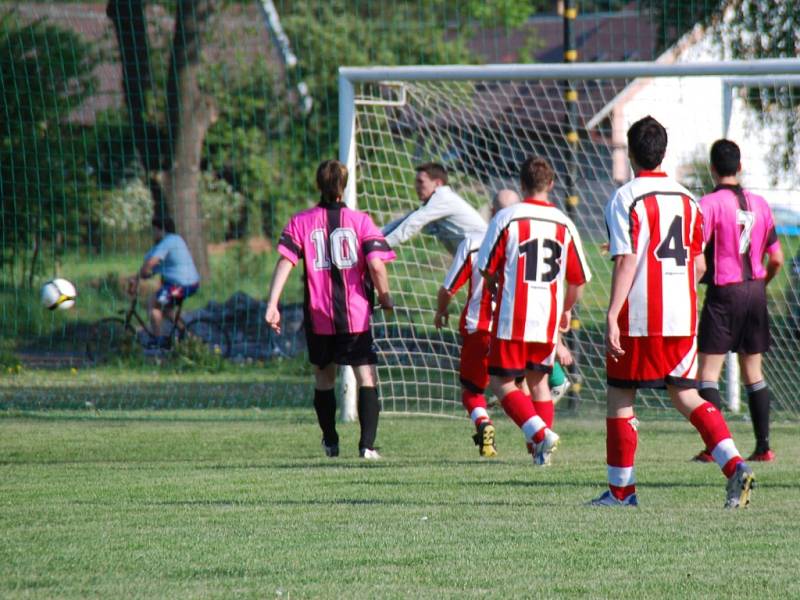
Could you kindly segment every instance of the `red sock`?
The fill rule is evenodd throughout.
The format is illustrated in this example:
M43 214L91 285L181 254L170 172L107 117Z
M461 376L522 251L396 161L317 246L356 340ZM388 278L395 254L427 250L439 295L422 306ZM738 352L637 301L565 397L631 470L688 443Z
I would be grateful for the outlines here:
M554 405L551 399L544 401L533 401L533 407L536 412L544 421L548 428L552 429L554 420Z
M502 406L507 415L513 420L519 428L532 417L537 415L529 395L525 395L521 390L514 390L506 395L501 401Z
M621 500L635 492L635 479L634 462L638 439L637 427L639 422L633 417L626 417L622 418L606 418L607 438L606 443L609 489L615 497Z
M719 410L711 402L705 402L692 412L689 418L692 425L697 429L711 454L726 477L730 478L735 472L738 464L743 461L734 443L724 418Z
M526 437L536 443L541 442L544 437L545 431L543 424L543 420L539 419L539 424L528 424L527 427L523 427L533 418L538 417L532 401L531 397L518 390L514 390L508 394L502 399L501 403L508 416L526 433Z
M473 419L476 426L486 422L492 423L486 411L487 407L485 396L481 393L477 393L466 389L462 389L462 403L468 414L472 419L475 409L482 409L480 415Z

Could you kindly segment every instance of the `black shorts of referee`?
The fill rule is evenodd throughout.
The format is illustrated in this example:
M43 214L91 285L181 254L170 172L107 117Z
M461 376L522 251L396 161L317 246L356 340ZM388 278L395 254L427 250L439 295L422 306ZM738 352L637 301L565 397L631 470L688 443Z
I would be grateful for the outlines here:
M757 354L767 352L771 344L765 279L758 279L722 286L709 285L706 294L700 318L698 333L698 351L705 354L723 354L729 351L747 354Z

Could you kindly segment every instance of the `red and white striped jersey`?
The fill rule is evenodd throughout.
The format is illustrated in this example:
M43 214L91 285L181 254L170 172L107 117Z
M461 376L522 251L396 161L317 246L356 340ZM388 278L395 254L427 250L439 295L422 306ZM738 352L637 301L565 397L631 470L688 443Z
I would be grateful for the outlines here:
M450 268L444 279L443 287L453 296L461 287L469 282L469 289L468 298L461 315L459 328L462 334L479 331L490 332L493 306L491 291L484 284L484 279L477 267L477 255L484 237L484 233L468 233L457 248Z
M703 251L702 214L698 204L688 190L664 173L644 171L618 189L604 210L609 234L611 256L636 254L637 266L632 286L619 317L620 334L633 337L660 336L691 336L696 334L697 304L694 258Z
M528 198L522 202L499 211L492 220L479 251L477 266L487 276L499 275L498 292L493 324L498 339L545 343L557 342L558 324L563 310L564 282L579 285L590 280L591 276L576 227L564 213L552 204Z

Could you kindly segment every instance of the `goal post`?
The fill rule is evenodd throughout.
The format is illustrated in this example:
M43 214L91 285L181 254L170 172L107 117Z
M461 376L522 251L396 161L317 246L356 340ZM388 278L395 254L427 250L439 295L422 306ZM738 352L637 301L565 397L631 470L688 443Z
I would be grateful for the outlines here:
M744 78L758 85L793 85L800 72L799 59L766 59L748 61L664 63L610 63L341 67L339 71L339 157L351 172L344 198L347 205L368 211L379 228L419 206L413 191L414 166L424 162L442 162L449 170L453 189L489 217L486 206L492 193L501 187L516 187L516 167L527 154L540 154L549 159L563 183L569 158L566 140L565 82L571 82L579 97L579 200L575 221L585 241L595 278L587 287L582 303L580 328L573 342L580 345L581 400L601 406L605 396L603 326L610 282L610 262L603 251L605 232L602 207L615 188L630 177L624 134L631 122L650 113L666 126L670 139L664 166L698 196L710 190L706 152L713 141L728 134L740 143L748 165L769 159L769 139L753 144L736 136L747 132L748 106L731 98L731 92ZM436 293L451 258L432 232L421 234L396 250L399 258L390 268L390 279L399 309L390 322L377 315L373 330L380 353L379 382L384 407L390 411L461 414L458 362L459 340L455 329L436 330L432 325ZM777 398L776 407L793 416L800 416L800 406L791 392L800 382L798 358L790 343L791 282L787 273L770 286L771 302L781 316L776 341L780 375L770 382ZM355 418L355 387L351 373L341 397L343 419ZM643 392L641 402L647 409L667 409L663 396ZM557 184L552 199L563 208L565 189ZM461 311L463 294L452 300L451 312ZM730 380L726 387L732 400L739 382ZM781 183L789 192L797 194L797 182ZM758 191L770 200L771 186Z

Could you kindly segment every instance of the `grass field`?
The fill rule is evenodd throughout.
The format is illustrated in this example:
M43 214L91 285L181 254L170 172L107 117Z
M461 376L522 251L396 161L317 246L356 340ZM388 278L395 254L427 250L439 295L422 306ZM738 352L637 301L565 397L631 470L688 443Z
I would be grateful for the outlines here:
M84 413L73 412L27 413L5 410L0 421L0 598L108 598L245 597L259 598L528 597L732 597L787 598L800 596L800 519L800 450L796 424L777 423L772 434L779 461L755 467L759 483L751 509L723 511L724 481L716 467L686 461L699 447L699 438L684 421L643 421L638 459L640 509L591 509L581 505L605 485L603 419L557 421L563 442L549 470L532 467L517 430L503 416L497 418L500 458L480 461L471 440L468 419L385 416L378 437L385 459L371 464L356 459L357 425L341 425L342 455L338 460L321 457L317 428L311 408L291 409ZM732 427L743 452L752 449L750 426L738 420Z

